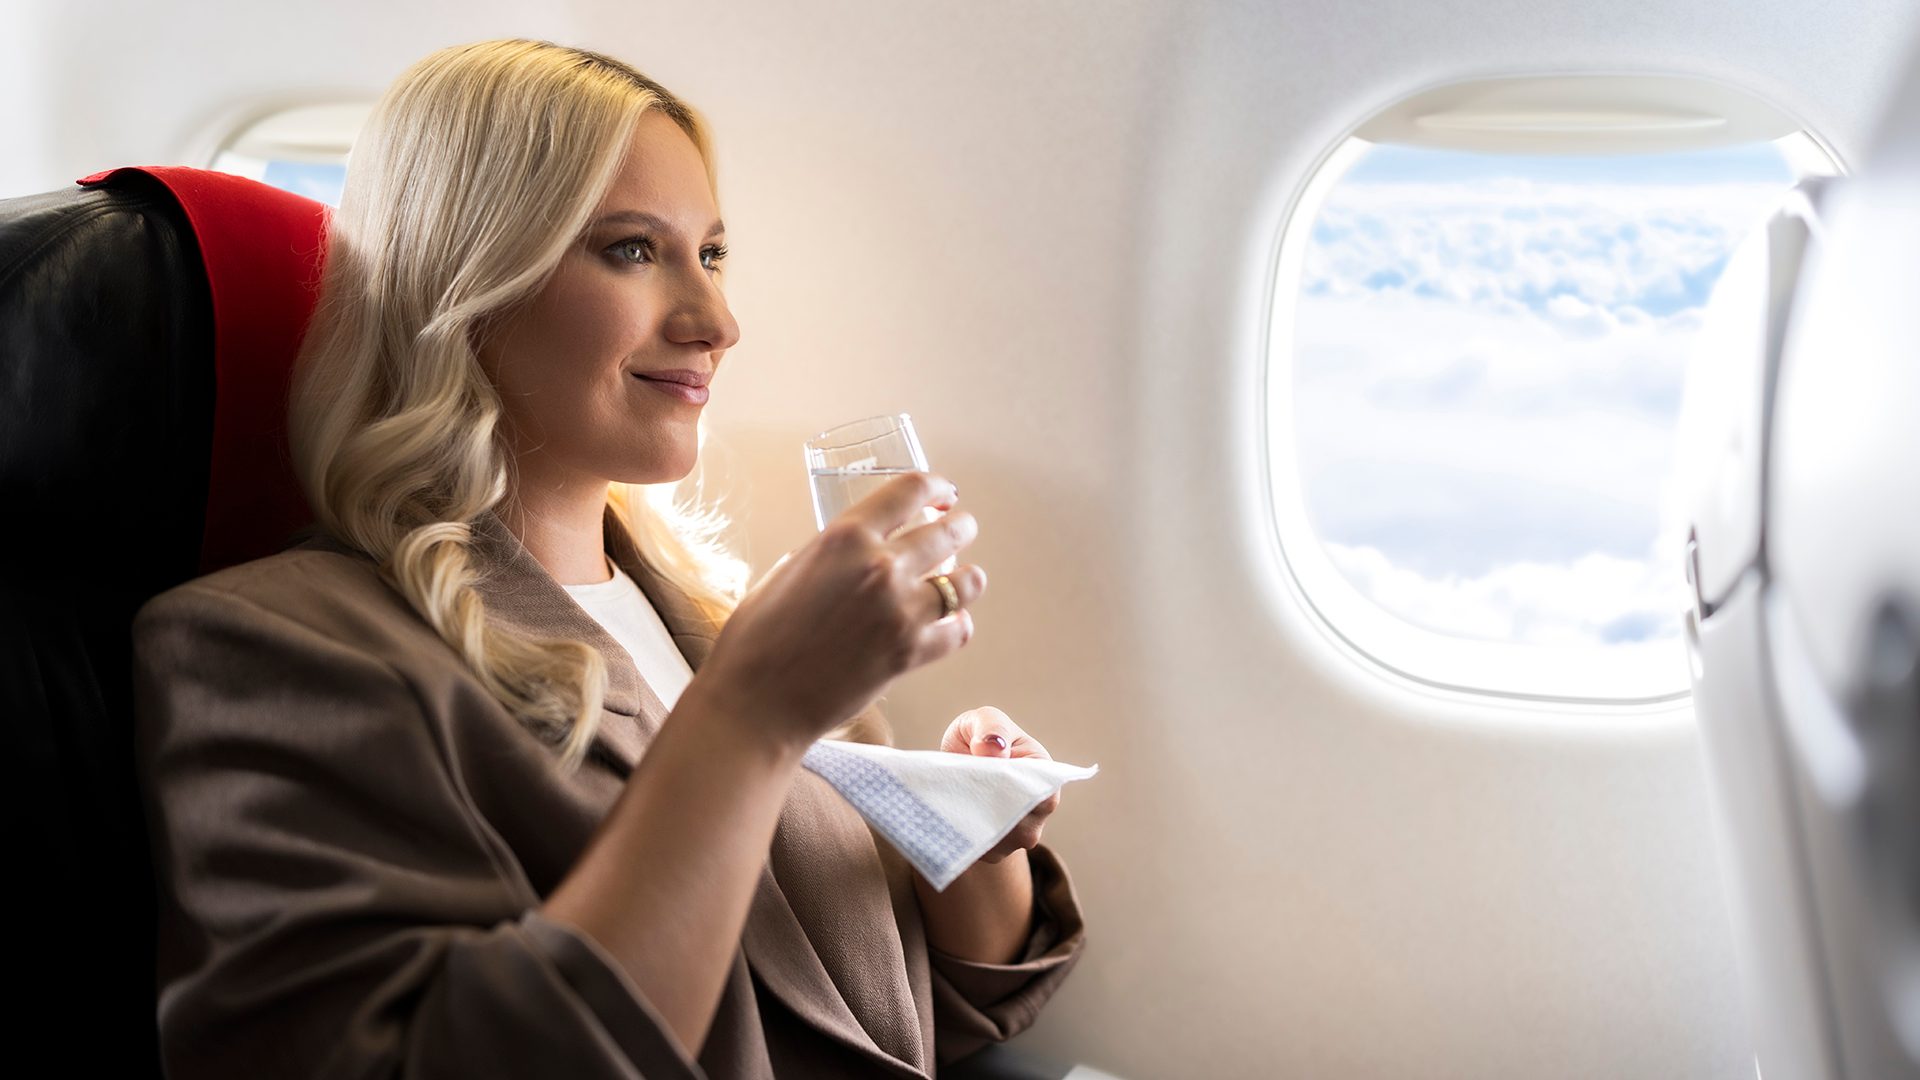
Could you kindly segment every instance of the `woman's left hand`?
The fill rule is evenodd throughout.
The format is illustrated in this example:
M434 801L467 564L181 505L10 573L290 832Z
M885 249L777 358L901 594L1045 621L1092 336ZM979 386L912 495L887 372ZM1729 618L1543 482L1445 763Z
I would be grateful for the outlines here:
M988 706L967 711L956 717L944 734L940 748L944 751L988 757L1052 759L1043 745L1027 734L1000 709ZM1036 806L997 845L980 857L981 862L998 863L1017 850L1030 849L1039 843L1045 820L1059 807L1060 795L1056 792Z

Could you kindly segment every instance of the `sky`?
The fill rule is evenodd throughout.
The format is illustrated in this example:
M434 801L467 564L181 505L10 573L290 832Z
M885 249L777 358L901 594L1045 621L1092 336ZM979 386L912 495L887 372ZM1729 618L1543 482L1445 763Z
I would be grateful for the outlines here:
M1735 246L1792 184L1791 173L1771 143L1729 150L1611 157L1528 157L1379 146L1371 148L1332 191L1312 230L1294 328L1294 430L1310 520L1335 564L1364 594L1410 623L1457 636L1582 647L1676 636L1683 595L1680 522L1664 510L1688 352L1713 286Z
M261 178L266 183L338 207L345 179L345 165L308 163L275 160L267 163L265 173Z

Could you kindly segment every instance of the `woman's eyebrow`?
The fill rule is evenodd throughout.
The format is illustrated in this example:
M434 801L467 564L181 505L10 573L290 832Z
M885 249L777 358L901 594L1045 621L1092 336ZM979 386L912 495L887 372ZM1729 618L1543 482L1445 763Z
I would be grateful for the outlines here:
M602 216L595 221L596 227L612 224L629 224L647 227L661 232L671 232L672 228L664 219L648 213L628 210L616 212ZM724 233L725 229L723 221L716 219L709 227L706 234L708 238Z

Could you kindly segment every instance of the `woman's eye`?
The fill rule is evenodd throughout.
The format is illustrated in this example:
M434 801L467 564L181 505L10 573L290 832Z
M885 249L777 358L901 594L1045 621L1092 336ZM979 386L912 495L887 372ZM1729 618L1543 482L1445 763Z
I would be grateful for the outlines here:
M636 237L619 241L606 250L619 261L629 263L643 263L651 260L653 246L650 240Z
M632 237L616 242L605 249L608 255L617 262L624 265L637 265L656 261L655 245L649 237ZM700 249L700 265L709 272L716 272L721 268L719 263L727 257L728 248L723 245L713 245Z

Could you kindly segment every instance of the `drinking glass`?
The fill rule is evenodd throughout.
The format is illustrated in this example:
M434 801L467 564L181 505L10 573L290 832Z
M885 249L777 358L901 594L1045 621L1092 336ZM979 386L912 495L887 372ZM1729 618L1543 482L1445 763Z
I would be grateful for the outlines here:
M902 413L861 419L826 430L806 441L805 451L817 528L823 530L828 522L895 476L905 473L931 471L909 414ZM936 521L942 512L929 505L897 532L924 522ZM950 556L932 574L951 573L958 560Z

